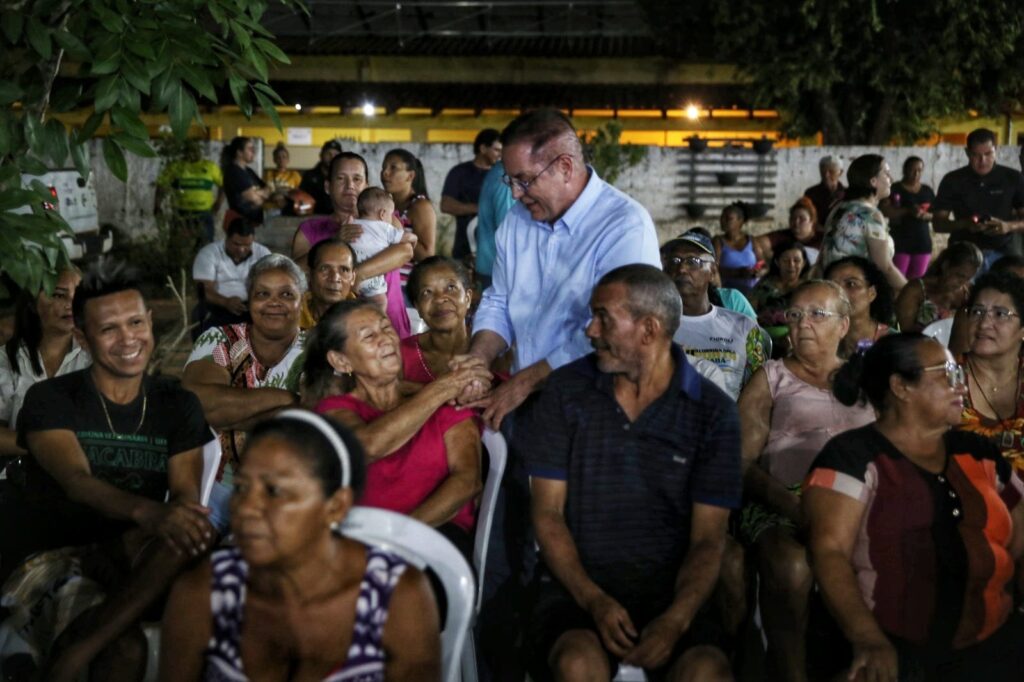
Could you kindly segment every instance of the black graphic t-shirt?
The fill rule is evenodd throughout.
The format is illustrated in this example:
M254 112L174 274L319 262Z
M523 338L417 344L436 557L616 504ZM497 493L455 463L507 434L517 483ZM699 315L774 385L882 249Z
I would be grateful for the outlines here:
M35 384L28 392L17 423L19 444L25 448L27 433L52 430L69 430L74 432L89 462L93 476L124 491L161 502L168 492L167 465L171 457L201 446L212 439L212 433L206 422L197 396L181 387L178 381L164 377L144 379L139 396L129 404L121 405L105 400L109 423L89 368ZM55 481L39 466L34 457L26 457L26 490L33 496L63 498L64 494ZM140 424L145 400L145 417Z

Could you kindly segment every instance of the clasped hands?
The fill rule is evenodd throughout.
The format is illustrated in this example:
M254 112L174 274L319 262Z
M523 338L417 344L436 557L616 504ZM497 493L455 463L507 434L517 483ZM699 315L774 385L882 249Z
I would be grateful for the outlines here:
M481 418L487 426L494 430L499 431L503 418L523 403L536 386L529 368L523 370L514 375L508 380L493 388L492 374L489 368L489 363L477 355L468 354L455 356L449 363L450 375L460 375L466 378L451 404L468 409L482 409Z

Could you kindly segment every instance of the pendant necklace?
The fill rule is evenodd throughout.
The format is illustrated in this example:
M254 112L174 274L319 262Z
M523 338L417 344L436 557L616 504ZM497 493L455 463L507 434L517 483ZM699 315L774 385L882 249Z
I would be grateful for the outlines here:
M118 433L113 427L111 418L109 414L105 399L101 391L96 387L97 393L100 399L102 408L110 431L117 440L122 440L129 436L133 436L137 435L143 424L146 416L148 399L148 396L144 391L143 396L143 401L141 414L139 422L133 432L127 435Z

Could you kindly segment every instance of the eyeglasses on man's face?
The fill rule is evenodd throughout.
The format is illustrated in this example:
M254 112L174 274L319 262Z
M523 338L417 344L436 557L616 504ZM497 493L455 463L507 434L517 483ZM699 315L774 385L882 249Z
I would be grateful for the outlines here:
M963 367L952 361L947 362L931 366L921 368L921 372L944 371L946 376L947 382L950 388L956 389L964 386L966 381L965 374Z
M687 256L683 257L673 256L667 256L662 258L663 268L675 271L682 269L689 271L697 271L713 263L713 260L694 256Z
M517 191L522 194L526 194L531 186L561 158L564 154L559 154L554 157L545 167L528 180L522 180L514 177L510 177L507 173L502 176L502 182L514 192Z

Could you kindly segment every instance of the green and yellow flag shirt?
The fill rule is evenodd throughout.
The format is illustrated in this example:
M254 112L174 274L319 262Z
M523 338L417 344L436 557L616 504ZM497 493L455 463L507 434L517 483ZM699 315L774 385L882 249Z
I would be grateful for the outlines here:
M215 199L214 187L224 186L221 169L213 162L205 160L195 162L179 161L171 163L162 171L157 180L157 185L163 188L174 189L176 198L175 208L185 211L206 212L212 209Z

